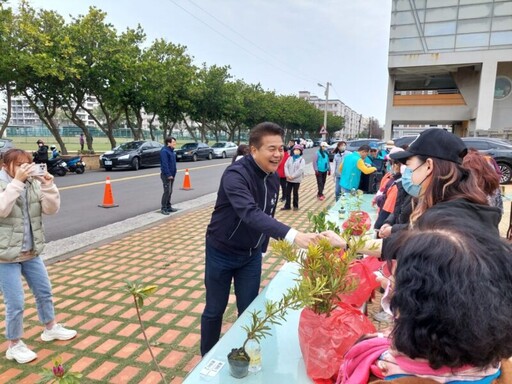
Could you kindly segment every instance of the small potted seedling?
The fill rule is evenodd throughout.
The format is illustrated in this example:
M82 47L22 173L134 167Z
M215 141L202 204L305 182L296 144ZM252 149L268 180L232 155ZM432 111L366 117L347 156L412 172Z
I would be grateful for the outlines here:
M261 358L259 341L269 335L271 330L270 325L280 325L284 319L288 309L299 309L306 304L310 305L316 300L315 297L325 293L325 289L323 283L319 281L315 286L306 291L302 291L297 287L292 288L287 291L279 301L267 301L265 305L265 311L258 310L250 312L251 320L251 324L242 326L246 333L246 339L240 348L233 348L227 356L231 375L236 378L242 378L248 375L249 371L256 372L261 369Z

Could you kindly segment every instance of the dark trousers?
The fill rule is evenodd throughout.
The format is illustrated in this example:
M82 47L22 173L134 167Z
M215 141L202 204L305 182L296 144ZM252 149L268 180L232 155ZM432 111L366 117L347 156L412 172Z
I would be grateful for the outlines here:
M323 193L327 175L327 172L317 172L316 176L318 192L317 195L318 197L323 196Z
M288 182L286 193L285 208L290 208L292 196L292 190L293 192L293 207L298 209L299 205L299 197L298 190L299 192L300 183L296 183Z
M281 198L283 201L286 197L286 195L287 187L288 183L286 178L280 178L280 183L282 194L281 193Z
M161 209L169 209L172 207L171 202L172 191L173 187L174 179L170 180L163 174L161 174L161 178L163 185L163 192L164 190L161 200Z
M249 256L239 256L226 254L206 244L206 254L205 271L206 303L201 319L201 355L203 356L216 344L220 337L223 316L228 302L231 285L231 281L234 280L234 284L238 316L240 316L243 312L258 295L261 277L262 259L261 251L254 252Z

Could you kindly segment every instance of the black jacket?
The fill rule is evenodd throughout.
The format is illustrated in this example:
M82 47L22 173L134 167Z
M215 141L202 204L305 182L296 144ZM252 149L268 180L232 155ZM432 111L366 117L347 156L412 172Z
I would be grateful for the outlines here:
M276 173L268 174L257 165L252 156L246 156L232 164L224 171L220 184L217 199L210 223L207 228L206 235L206 243L218 250L230 254L247 256L258 250L265 252L270 238L283 239L289 231L290 227L274 219L279 189L279 178Z
M501 217L501 209L487 205L476 204L464 199L457 199L455 200L438 203L428 209L417 219L418 224L419 224L433 214L440 212L444 215L460 219L464 222L474 223L481 226L483 230L490 231L499 237L499 225Z

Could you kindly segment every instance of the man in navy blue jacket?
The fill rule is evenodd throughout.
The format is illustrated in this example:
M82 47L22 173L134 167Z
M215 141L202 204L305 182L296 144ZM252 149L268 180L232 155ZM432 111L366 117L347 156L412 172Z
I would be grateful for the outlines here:
M177 212L177 209L173 208L171 204L171 198L173 185L177 170L176 165L176 156L174 149L176 146L176 139L173 137L167 137L165 140L165 146L161 149L160 156L161 178L163 185L163 189L164 191L161 200L161 214L168 215L173 212Z
M205 272L206 304L201 320L201 354L205 355L219 340L224 312L227 306L232 278L234 282L238 316L244 311L258 294L261 276L262 253L266 251L270 237L278 239L285 239L302 247L307 247L309 243L317 241L324 234L302 233L274 219L279 190L279 177L276 172L283 155L283 129L276 124L267 122L258 125L251 130L249 138L250 154L235 162L226 169L221 180L216 203L206 234L206 259Z

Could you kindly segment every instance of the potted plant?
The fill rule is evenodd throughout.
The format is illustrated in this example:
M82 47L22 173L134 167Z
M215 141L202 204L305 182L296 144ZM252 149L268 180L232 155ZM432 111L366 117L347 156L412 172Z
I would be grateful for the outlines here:
M375 328L371 322L358 308L343 302L344 295L353 293L359 283L359 276L350 271L357 259L359 251L365 247L366 241L364 236L353 236L353 229L350 225L339 234L348 243L348 248L344 250L331 246L328 240L322 240L303 251L299 251L295 246L285 241L273 242L272 252L280 255L290 262L298 263L300 277L297 281L297 291L305 297L311 296L309 303L303 303L304 308L299 321L299 342L308 374L312 379L317 380L336 378L341 361L345 352L362 334L375 332ZM336 224L327 222L325 211L315 215L310 215L313 225L319 228L337 228ZM324 289L320 292L311 293L310 288L315 286L318 281ZM353 225L359 223L355 221Z
M227 356L231 375L236 378L242 378L246 376L250 370L257 373L261 368L261 357L259 343L261 339L270 335L270 325L280 325L284 319L288 309L299 309L305 304L312 305L317 300L315 296L319 296L328 294L322 281L313 282L313 286L304 291L300 291L300 287L295 287L288 290L279 301L267 301L265 305L265 311L258 310L250 312L251 321L249 325L244 325L243 328L246 333L246 338L241 347L237 348L233 348Z

